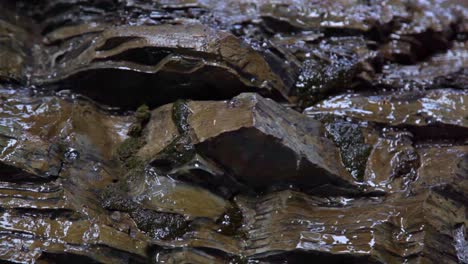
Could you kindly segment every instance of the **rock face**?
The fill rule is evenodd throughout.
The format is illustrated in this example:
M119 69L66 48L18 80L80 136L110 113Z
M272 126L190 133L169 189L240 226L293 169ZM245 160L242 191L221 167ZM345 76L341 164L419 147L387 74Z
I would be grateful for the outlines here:
M390 196L384 199L369 200L337 198L335 201L288 191L270 194L246 205L245 220L249 224L247 253L255 258L276 261L298 258L303 260L324 259L324 262L335 259L349 263L400 263L409 258L416 263L429 261L443 255L447 263L457 263L456 251L445 234L452 235L452 226L465 219L465 208L460 202L454 203L440 195L428 192L409 197ZM301 251L320 252L321 256L298 257ZM239 198L241 204L245 201Z
M0 5L0 263L389 263L467 263L468 146L467 37L468 6L462 1L249 1L139 1L78 0L26 1L5 0Z
M466 139L468 134L468 110L466 102L468 98L468 92L464 90L447 89L449 88L424 91L389 93L377 95L347 94L336 96L323 101L312 107L306 109L304 113L313 116L328 114L332 114L340 116L344 116L380 124L386 124L399 127L407 127L421 137L430 137L434 138L441 137Z
M278 185L299 185L310 190L325 185L333 185L345 187L352 187L353 179L340 163L333 162L340 159L338 150L333 142L326 137L324 128L321 123L255 94L242 94L229 101L185 102L164 106L153 113L144 135L146 144L139 152L142 159L151 161L156 167L164 165L166 171L178 172L174 167L181 166L193 167L193 159L179 160L168 152L182 142L194 146L187 150L182 150L179 155L188 156L196 155L197 159L216 167L213 176L222 177L233 177L241 184L257 189ZM173 127L171 136L174 140L161 145L162 131L159 127ZM183 109L187 109L187 113L182 113ZM179 118L176 115L186 115ZM224 152L227 147L230 152Z
M154 98L150 105L157 105L173 101L178 98L208 98L213 95L217 98L228 98L242 91L255 91L276 96L287 96L288 91L283 82L271 69L263 57L230 33L217 31L194 22L184 24L141 26L124 26L105 29L93 38L74 40L61 40L58 32L50 42L65 41L72 48L63 53L50 56L47 63L49 66L35 78L35 83L52 85L60 89L70 89L84 94L102 103L113 105L133 107L148 101L148 98ZM131 95L127 92L134 89L138 92ZM113 99L108 97L107 93L114 93ZM108 83L109 78L115 83ZM55 47L49 47L50 51Z

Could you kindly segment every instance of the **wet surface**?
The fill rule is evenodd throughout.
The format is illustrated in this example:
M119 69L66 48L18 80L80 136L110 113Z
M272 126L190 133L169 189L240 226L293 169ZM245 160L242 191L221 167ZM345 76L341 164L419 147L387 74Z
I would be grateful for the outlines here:
M231 1L191 0L169 1L90 0L14 1L0 2L0 261L15 263L431 263L467 263L468 145L468 57L467 53L468 7L464 1L303 1L293 0Z

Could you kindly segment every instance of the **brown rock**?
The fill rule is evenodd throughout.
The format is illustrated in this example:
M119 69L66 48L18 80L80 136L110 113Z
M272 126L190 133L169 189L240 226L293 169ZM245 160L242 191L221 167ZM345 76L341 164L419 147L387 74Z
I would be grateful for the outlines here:
M411 197L394 196L385 200L347 199L343 198L327 199L315 197L289 191L277 192L253 200L239 197L238 201L243 209L248 235L246 252L251 258L262 259L288 259L303 252L303 259L312 258L318 253L326 254L327 258L350 263L382 263L412 261L417 262L435 261L444 255L444 260L448 263L457 263L456 250L452 243L454 226L465 221L465 208L462 203L447 199L433 192L427 192Z
M393 126L401 126L410 127L417 137L432 138L442 137L461 138L466 138L468 123L467 119L468 111L465 103L468 98L467 92L462 90L446 89L437 89L437 90L390 93L375 96L371 95L357 94L346 94L337 96L323 101L316 105L305 110L304 113L310 116L314 116L328 114L350 117L359 120L373 122Z
M196 23L186 23L184 24L148 26L124 26L109 28L76 44L72 38L70 45L76 48L56 56L49 56L53 61L48 61L43 71L36 74L35 83L45 85L60 83L59 89L68 88L106 104L125 107L133 107L146 103L155 106L167 103L180 98L193 98L206 99L210 97L221 98L228 98L244 91L257 91L266 95L279 97L288 95L289 91L280 78L275 74L262 56L242 43L238 38L226 32L217 31ZM115 94L112 98L106 95L110 93ZM82 31L78 27L73 30Z
M238 181L258 189L263 189L268 186L296 184L308 189L323 185L334 185L344 187L352 187L353 179L340 163L340 158L334 143L324 136L324 130L320 122L308 118L292 110L286 108L270 100L254 94L243 94L230 101L216 102L202 102L192 101L185 104L187 111L186 115L182 121L187 127L187 137L191 139L197 153L213 161L223 168L227 168ZM181 127L181 123L173 125L167 116L169 112L169 106L165 106L160 109L154 111L152 119L148 125L146 133L146 145L139 151L139 155L146 160L157 160L156 167L166 159L161 156L168 149L162 150L161 143L168 145L168 141L160 142L164 138L179 138L175 127ZM162 125L166 130L151 130Z

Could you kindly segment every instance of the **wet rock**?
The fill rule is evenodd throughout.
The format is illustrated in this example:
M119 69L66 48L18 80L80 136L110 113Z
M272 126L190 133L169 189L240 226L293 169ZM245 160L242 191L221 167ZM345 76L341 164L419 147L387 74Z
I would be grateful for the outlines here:
M88 102L73 102L57 97L48 97L36 98L24 90L14 90L1 88L1 98L0 125L2 132L0 138L1 153L0 164L2 203L2 239L5 243L0 255L5 260L24 262L32 262L49 254L61 254L66 251L80 255L84 255L96 261L112 262L120 256L124 259L134 259L139 261L143 258L146 245L143 240L136 242L125 233L111 226L97 200L95 191L111 182L115 176L111 159L114 149L122 140L129 118L108 115ZM99 237L94 246L89 247L88 235L93 239ZM124 249L126 243L135 244L135 251ZM21 254L10 254L19 250ZM115 241L109 238L117 236ZM128 238L131 242L123 242Z
M419 156L421 157L421 165L418 170L418 177L411 187L416 191L429 188L433 189L447 196L465 203L467 202L468 184L468 148L465 146L440 146L432 147L424 146L418 149Z
M385 129L381 135L375 131L367 138L373 146L367 161L363 182L375 189L387 192L411 192L410 184L417 180L418 176L417 172L421 164L420 156L414 145L413 136L410 132L402 130L392 129Z
M459 0L433 1L204 1L81 0L21 1L5 0L0 2L0 215L0 260L18 263L64 263L311 263L463 263L466 259L467 152L466 67L467 6Z
M443 53L437 54L422 62L410 65L390 64L384 66L380 75L375 81L375 86L383 86L391 88L403 89L407 90L417 88L451 88L466 89L467 85L466 78L466 70L468 67L468 50L465 42L455 42L450 49Z
M65 212L73 210L73 205L67 201L65 191L60 181L56 181L44 183L21 183L3 182L0 182L0 188L2 207L3 209L34 210L55 210L58 212ZM1 171L2 175L5 172Z
M153 263L192 263L196 264L211 263L217 264L226 263L227 259L215 255L211 255L199 250L182 248L184 249L168 250L162 251L155 253L152 259Z
M33 262L41 257L41 252L56 254L68 252L71 254L75 254L89 257L95 261L102 262L108 262L117 261L117 263L125 263L120 258L129 260L133 259L141 262L145 255L145 250L147 246L145 241L137 238L133 238L108 226L101 225L84 220L74 219L65 215L51 216L46 213L34 212L3 211L0 216L1 224L3 246L0 250L0 255L2 259L16 262Z
M460 89L466 89L466 87L468 87L468 68L464 68L457 71L449 74L445 76L441 76L436 78L433 85L436 87L452 87Z
M411 127L413 132L419 137L428 138L446 137L447 138L465 138L468 124L466 117L468 113L465 104L468 94L464 91L449 89L437 89L428 91L418 91L395 93L389 93L377 95L351 94L340 95L323 101L316 105L305 110L304 113L311 116L323 114L331 114L349 117L360 120L378 123L393 126L400 126Z
M329 184L344 187L351 187L353 180L351 176L340 163L340 158L337 150L333 142L326 138L323 127L320 122L305 117L272 101L253 94L243 94L230 101L216 102L202 102L192 101L185 103L190 112L186 120L188 132L187 136L190 140L198 154L213 161L222 168L229 168L227 174L231 173L241 183L260 190L267 186L297 184L311 188ZM166 142L161 142L161 133L167 134L166 138L172 138L178 140L177 124L170 124L174 121L167 117L170 113L170 106L165 106L153 112L153 119L148 123L146 140L147 145L139 150L138 155L145 160L152 160L155 167L161 166L165 158L160 153L165 151L174 143ZM161 126L167 127L166 131L152 129ZM170 167L179 164L165 160ZM227 148L231 149L229 153L223 152ZM186 160L180 160L180 164L185 164ZM275 115L281 119L272 119Z
M304 44L304 47L298 49L295 54L300 53L304 61L301 72L295 85L297 95L302 106L308 106L329 95L340 91L352 89L361 84L370 83L375 72L374 66L379 67L376 63L378 54L370 49L371 43L367 43L365 39L358 37L335 37L320 41L318 44Z
M106 114L88 102L71 102L58 97L33 98L24 91L14 91L6 89L2 91L4 96L2 99L1 126L4 130L0 139L2 150L0 156L0 162L7 168L16 167L11 173L4 175L3 179L10 182L21 181L37 181L41 182L54 180L58 177L64 180L65 189L69 191L72 196L67 200L73 204L81 211L81 205L86 201L95 200L94 190L101 188L116 178L116 162L111 159L116 147L123 139L128 122L128 117L118 117ZM94 207L95 203L90 201L90 206L97 210L103 209Z
M436 261L445 251L445 261L452 263L457 263L456 251L453 242L452 228L460 221L464 221L464 206L431 192L408 198L396 196L382 201L376 200L343 199L339 211L335 206L330 207L330 200L309 196L290 191L268 194L256 200L239 199L242 208L255 208L243 211L246 223L249 228L248 233L249 242L246 250L248 257L256 259L267 259L275 255L292 254L299 251L311 254L319 252L324 254L328 253L330 258L334 257L340 260L361 261L368 263L380 263L412 261ZM432 217L438 214L443 217Z
M457 9L464 6L454 1L447 1L437 8L432 8L433 2L420 3L387 1L367 3L356 1L315 2L305 1L294 1L286 0L273 3L269 1L245 1L241 2L231 1L220 3L210 3L208 6L221 25L241 24L243 22L259 20L269 29L275 32L287 33L319 29L327 30L331 32L341 32L349 34L363 32L370 32L378 36L392 30L402 34L414 34L431 30L438 32L444 30L461 17ZM424 12L430 12L430 16Z
M243 91L255 91L278 98L289 94L288 88L272 70L263 57L229 33L216 31L196 23L187 23L183 24L146 26L125 26L110 28L79 44L69 43L73 48L60 56L60 61L50 61L46 63L52 67L36 75L35 84L52 85L60 90L69 89L83 94L105 104L124 107L132 107L146 103L155 106L167 103L182 98L206 99L210 97L221 98L229 98ZM114 94L112 100L106 95L110 92Z
M468 260L468 254L467 250L468 246L465 234L465 230L464 225L460 225L454 232L455 242L455 246L457 250L457 254L458 258L461 263L466 263Z
M0 20L0 82L8 81L21 82L25 81L26 69L28 63L27 61L27 57L29 53L27 44L30 40L29 32L26 29L22 28L18 18L13 18L14 15L4 8L0 7L0 12L2 12L2 17Z

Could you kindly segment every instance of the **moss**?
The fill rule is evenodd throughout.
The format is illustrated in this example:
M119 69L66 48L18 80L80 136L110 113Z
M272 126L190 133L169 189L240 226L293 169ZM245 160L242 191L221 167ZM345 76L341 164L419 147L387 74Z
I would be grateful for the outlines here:
M182 215L169 213L157 212L151 210L141 209L137 209L130 214L139 228L144 231L153 238L157 239L170 240L181 237L187 232L188 228L188 223Z
M128 138L118 147L117 152L118 159L128 168L132 168L139 164L139 160L138 159L135 155L141 147L143 147L146 143L144 139L140 138L137 138L131 137L129 138Z
M324 98L324 96L332 92L349 86L356 71L354 66L356 61L344 57L340 58L333 58L330 63L318 59L316 60L309 60L305 62L295 85L298 97L299 97L301 107L307 107Z
M358 125L343 121L337 121L332 123L329 123L325 126L329 136L337 145L339 147L342 161L346 168L356 180L362 181L364 174L367 161L371 151L371 146L365 143L365 140L361 130Z
M178 100L173 104L172 115L173 121L176 125L180 135L176 138L163 150L157 156L152 163L159 171L167 172L173 168L189 161L193 158L196 152L190 136L190 127L188 119L191 112L185 100Z
M140 137L142 135L143 129L142 125L138 123L134 124L132 124L129 129L127 135L129 135L131 137Z
M136 118L135 122L131 125L127 134L128 135L132 137L140 137L142 134L144 128L147 124L149 121L151 117L151 113L148 106L146 105L142 105L136 110L135 114L135 118Z
M234 203L231 204L224 214L219 217L216 222L220 225L218 232L224 235L237 237L243 239L246 237L246 233L242 229L243 218L242 213L238 206Z
M130 212L134 210L138 207L138 204L126 196L122 189L120 184L116 185L112 185L107 187L100 195L101 205L105 208L111 210L115 210L127 212Z
M151 114L149 107L145 104L144 104L137 108L137 109L135 113L136 118L138 122L144 126L150 120Z
M127 191L129 191L130 185L135 186L135 184L140 183L145 183L144 178L146 174L145 167L145 165L142 161L140 164L128 170L125 176L126 182L125 188L127 188L126 192Z

